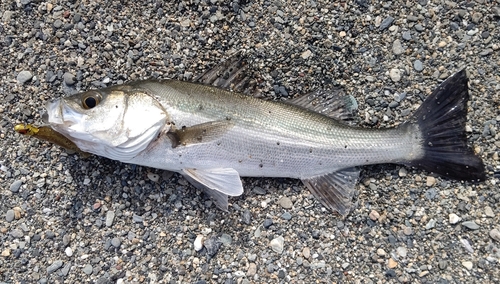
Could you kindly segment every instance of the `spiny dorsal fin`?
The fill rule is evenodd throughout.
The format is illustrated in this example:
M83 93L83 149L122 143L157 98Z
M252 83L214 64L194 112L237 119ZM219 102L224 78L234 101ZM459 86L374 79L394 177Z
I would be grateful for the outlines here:
M257 95L261 92L257 88L257 81L256 79L257 75L252 72L249 72L249 64L247 58L240 52L236 53L223 62L213 67L194 79L194 82L210 85L249 95Z
M302 180L314 196L327 208L333 211L337 211L341 215L346 216L351 210L353 206L352 200L356 191L355 186L359 177L360 170L356 168L343 169L343 170L324 175L308 178Z
M347 121L352 120L353 116L353 113L358 107L357 103L354 97L350 95L346 95L342 89L336 89L332 90L319 90L290 100L286 102L305 108L312 111L317 112L338 120Z

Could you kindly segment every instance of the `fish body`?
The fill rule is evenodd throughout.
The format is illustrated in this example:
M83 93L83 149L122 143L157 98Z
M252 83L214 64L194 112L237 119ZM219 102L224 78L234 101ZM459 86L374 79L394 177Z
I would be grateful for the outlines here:
M481 160L467 147L464 129L468 96L466 71L461 71L448 79L425 101L410 120L394 128L384 129L369 129L352 127L337 119L317 112L317 107L305 100L288 103L268 101L206 85L173 80L146 80L90 91L53 101L47 105L48 124L56 131L62 134L84 151L119 161L179 172L195 185L212 195L220 207L227 208L227 196L237 196L243 192L240 176L266 177L285 177L301 179L318 199L328 208L345 215L352 208L351 200L359 173L358 166L386 163L396 163L420 167L452 178L469 179L484 179L484 167Z

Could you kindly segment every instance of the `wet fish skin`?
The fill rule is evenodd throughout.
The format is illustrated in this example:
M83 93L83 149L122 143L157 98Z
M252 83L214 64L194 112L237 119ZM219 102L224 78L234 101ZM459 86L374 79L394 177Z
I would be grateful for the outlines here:
M372 164L395 163L415 166L457 179L485 179L484 166L468 147L464 130L468 95L466 71L461 71L442 83L407 122L395 128L383 129L367 129L351 127L326 115L311 111L312 107L303 102L298 105L262 100L210 86L172 80L157 81L147 80L86 92L52 102L47 105L48 121L51 127L75 143L80 149L115 160L179 172L195 185L213 195L221 207L227 207L227 196L240 195L243 191L240 176L285 177L301 179L318 199L328 208L345 215L352 207L351 200L359 173L355 167ZM92 108L85 107L88 97L97 102Z

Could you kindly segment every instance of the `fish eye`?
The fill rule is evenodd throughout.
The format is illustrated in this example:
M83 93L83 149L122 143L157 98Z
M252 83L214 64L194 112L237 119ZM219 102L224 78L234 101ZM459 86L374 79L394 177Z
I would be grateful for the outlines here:
M89 92L89 93L83 96L82 99L82 104L83 108L87 109L91 109L98 105L100 103L101 97L99 93L95 92Z

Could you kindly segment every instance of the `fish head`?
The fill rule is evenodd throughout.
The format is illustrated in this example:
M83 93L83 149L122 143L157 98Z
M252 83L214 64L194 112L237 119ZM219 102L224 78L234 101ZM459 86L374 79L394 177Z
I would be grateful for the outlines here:
M67 137L83 151L121 161L127 161L138 155L154 140L162 130L168 131L169 117L162 105L146 90L130 85L120 85L98 90L93 90L54 100L46 105L46 111L45 120L54 130Z

